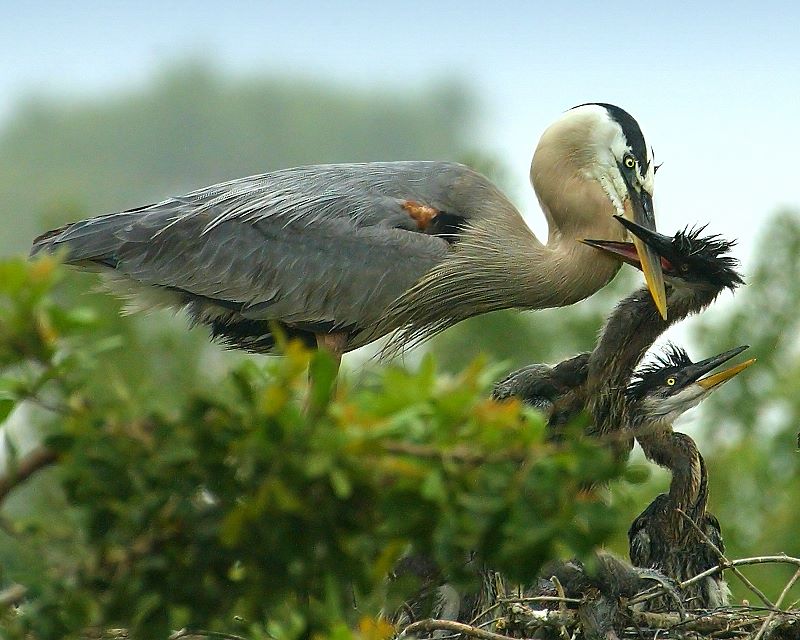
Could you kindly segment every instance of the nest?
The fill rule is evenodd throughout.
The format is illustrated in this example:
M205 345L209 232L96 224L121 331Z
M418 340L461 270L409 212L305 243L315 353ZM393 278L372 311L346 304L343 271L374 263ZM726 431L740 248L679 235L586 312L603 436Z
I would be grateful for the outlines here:
M598 627L592 609L603 597L597 590L590 590L579 598L566 597L558 584L559 596L498 597L475 616L470 623L432 619L418 620L399 630L398 640L415 637L434 637L440 640L455 638L475 638L483 640L507 640L511 638L535 638L566 640L581 638L611 640L619 639L748 638L754 640L800 640L800 609L797 602L784 604L788 593L800 577L800 559L781 554L729 560L722 556L718 565L678 584L679 590L705 578L725 572L739 579L761 604L729 605L712 610L686 610L677 602L672 611L652 612L644 610L644 602L669 595L665 586L652 587L629 598L619 598L614 604L614 612L609 625ZM768 563L793 565L797 569L774 603L738 569L742 566Z

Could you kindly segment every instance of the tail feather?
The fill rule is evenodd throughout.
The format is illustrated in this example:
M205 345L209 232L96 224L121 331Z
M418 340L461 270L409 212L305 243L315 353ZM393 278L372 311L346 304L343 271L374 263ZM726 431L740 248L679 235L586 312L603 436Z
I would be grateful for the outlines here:
M124 213L106 215L68 224L56 229L45 232L34 240L30 253L31 257L44 253L54 253L58 251L65 251L65 263L85 266L88 262L114 268L117 262L116 254L120 246L124 241L121 231L131 223L130 213Z

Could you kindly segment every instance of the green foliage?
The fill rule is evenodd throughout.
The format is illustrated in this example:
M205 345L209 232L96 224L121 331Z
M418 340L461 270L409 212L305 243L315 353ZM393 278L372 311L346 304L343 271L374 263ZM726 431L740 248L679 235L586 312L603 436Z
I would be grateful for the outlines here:
M752 345L747 354L759 360L745 375L738 376L705 403L702 433L710 473L712 506L721 521L731 557L779 552L800 556L800 540L797 535L800 524L800 459L796 436L800 428L800 366L797 337L800 332L800 219L797 212L786 211L767 220L753 260L754 266L746 275L747 284L723 313L701 319L694 334L706 355L740 344ZM788 578L786 568L762 570L759 584L769 584L768 593L774 597ZM800 590L796 589L786 599L800 598ZM750 597L740 590L742 597Z
M324 354L310 354L297 344L287 344L285 357L242 361L214 385L187 391L165 380L159 394L178 397L168 408L151 393L133 388L125 377L138 378L136 371L115 370L122 393L92 395L126 344L100 337L119 322L115 314L91 313L84 307L61 307L60 270L51 258L32 263L16 260L0 262L2 385L10 416L4 428L19 418L41 427L43 445L59 454L55 473L30 479L54 491L62 505L57 521L30 519L20 507L5 509L8 555L20 548L41 552L43 561L5 566L5 578L29 587L28 597L19 615L6 614L9 628L41 638L76 637L85 628L127 627L137 637L159 638L182 626L245 633L250 637L295 637L309 631L326 635L386 635L377 615L386 604L386 577L397 558L410 548L428 554L454 574L472 550L517 581L531 581L542 562L557 555L587 553L621 526L617 511L586 485L611 480L621 471L602 450L577 435L561 447L544 442L542 418L514 403L498 405L485 398L492 376L478 363L453 376L440 375L429 358L414 372L390 366L371 373L355 388L343 380L333 397L328 397L333 365ZM309 360L316 383L308 390L306 371ZM304 411L306 393L311 395L311 411ZM149 369L141 351L140 369Z

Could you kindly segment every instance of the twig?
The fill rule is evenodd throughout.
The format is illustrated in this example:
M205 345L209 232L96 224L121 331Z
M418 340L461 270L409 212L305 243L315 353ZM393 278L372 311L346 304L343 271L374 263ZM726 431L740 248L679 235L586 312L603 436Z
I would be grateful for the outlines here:
M400 639L417 632L426 632L439 630L450 631L483 640L508 640L508 636L496 633L458 622L445 620L425 619L413 623L407 626L398 637Z
M776 602L776 607L780 607L782 605L783 601L791 588L800 577L800 568L798 568L785 586ZM768 616L755 636L753 640L761 640L776 615L776 611L772 611Z
M478 613L472 617L469 623L471 625L476 625L478 621L486 616L493 611L501 606L502 602L498 601ZM486 623L480 623L479 627L485 626Z
M492 462L514 462L521 463L526 459L525 453L509 451L492 454L479 454L466 447L455 447L448 450L444 450L438 447L398 441L389 441L382 444L383 449L389 453L408 455L420 458L439 460L448 460L468 464L480 464Z
M27 592L27 588L20 584L14 584L0 591L0 607L5 607L17 604L22 600Z
M723 571L734 567L751 565L776 563L777 564L789 564L800 567L800 559L784 554L779 555L757 556L732 560L725 564L721 564L710 568L678 584L678 588L684 588L707 577L714 575ZM657 585L640 593L636 596L628 601L629 606L645 602L661 595L666 594L666 589L661 585Z
M168 640L176 640L193 638L197 637L201 637L220 640L248 640L245 638L238 635L222 632L203 630L194 630L183 628L171 634L168 638Z
M774 563L780 563L791 564L800 567L800 558L796 558L783 554L779 555L759 556L740 559L730 561L725 565L720 565L711 568L679 584L680 587L688 586L704 578L730 568L741 566Z
M760 616L745 616L740 610L732 611L717 611L700 615L690 614L683 618L677 613L658 613L632 610L628 607L627 614L632 625L641 629L665 630L677 630L708 635L716 633L735 634L739 629L742 634L748 627L751 634L764 619ZM508 609L509 617L522 633L529 634L542 627L557 629L563 626L573 630L579 621L577 610L537 610L522 604L511 602ZM416 633L442 630L483 640L508 640L509 636L480 629L469 625L452 621L427 619L410 624L398 636L399 640ZM794 612L769 611L773 621L800 620L800 615Z
M768 597L749 580L739 569L732 565L728 559L701 528L681 509L676 509L687 521L703 539L706 543L714 552L722 563L731 568L732 571L745 585L749 589L771 609L776 609L775 605L770 601Z
M58 458L58 453L45 447L40 447L33 450L15 464L14 469L10 469L4 476L0 477L0 503L2 503L10 492L17 486L25 481L40 470L54 463Z
M528 597L512 597L499 599L501 603L515 603L538 602L551 602L573 604L579 604L583 601L576 598L553 596L532 596Z
M553 575L550 579L554 585L558 595L562 600L558 606L560 612L566 611L566 605L563 601L566 596L564 589L557 576ZM559 628L559 633L562 639L563 640L569 640L570 636L565 626L561 625Z

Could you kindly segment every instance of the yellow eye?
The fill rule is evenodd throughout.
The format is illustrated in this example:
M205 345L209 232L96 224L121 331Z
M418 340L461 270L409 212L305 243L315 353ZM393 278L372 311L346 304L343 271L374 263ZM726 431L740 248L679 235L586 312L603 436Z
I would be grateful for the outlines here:
M674 386L676 382L676 379L673 377L671 377L666 380L666 384L669 386Z
M629 169L633 169L635 166L635 160L632 156L628 155L624 158L624 165Z

